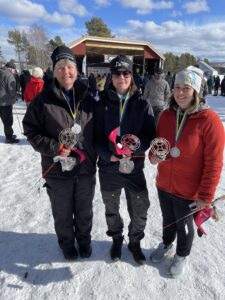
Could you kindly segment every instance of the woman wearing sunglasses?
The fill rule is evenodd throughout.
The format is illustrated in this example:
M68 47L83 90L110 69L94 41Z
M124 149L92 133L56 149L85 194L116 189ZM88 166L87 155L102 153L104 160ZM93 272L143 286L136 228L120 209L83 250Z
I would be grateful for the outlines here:
M132 73L133 65L131 61L126 56L120 55L113 59L110 64L111 70L111 81L108 88L100 94L100 100L97 104L95 113L96 123L95 142L97 153L99 157L98 163L100 184L102 196L106 211L105 214L108 228L107 235L113 238L113 243L110 252L111 258L115 261L120 260L123 241L123 221L119 211L121 190L124 189L126 197L128 210L130 221L128 228L129 243L128 247L137 263L144 264L146 260L140 246L141 239L143 239L149 205L149 200L145 177L143 172L145 151L148 149L151 141L155 135L155 127L151 109L140 93L135 85Z

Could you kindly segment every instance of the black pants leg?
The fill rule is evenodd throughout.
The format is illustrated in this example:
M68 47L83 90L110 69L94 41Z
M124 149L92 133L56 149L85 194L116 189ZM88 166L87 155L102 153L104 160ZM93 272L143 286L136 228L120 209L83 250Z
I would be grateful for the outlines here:
M146 188L146 191L138 192L131 191L125 188L125 192L127 201L128 210L130 218L130 222L128 227L129 231L128 235L129 237L130 242L136 242L141 240L144 236L144 230L146 225L147 219L147 212L150 205L150 202L148 196L148 192Z
M46 178L46 182L47 192L49 196L51 204L54 221L55 230L58 238L59 245L62 249L69 248L74 245L75 238L74 223L73 217L74 205L74 191L76 187L76 179L58 179Z
M13 116L12 105L8 105L6 106L0 106L0 116L2 120L4 127L4 131L6 139L7 138L12 138L13 134L13 127L12 129L13 121Z
M91 235L93 216L93 209L92 207L95 189L96 180L95 175L85 176L78 176L78 181L75 192L74 215L74 220L76 239L79 244L85 243L84 244L91 242Z
M190 204L189 200L178 197L162 191L158 189L159 200L163 218L163 241L165 245L170 245L175 239L177 236L177 246L176 251L177 255L182 256L188 256L190 253L194 236L193 218L192 214L192 216L184 217L190 213L190 209L188 205ZM182 218L183 219L175 223L174 222Z
M107 235L113 237L121 236L123 231L124 224L119 212L120 205L120 201L121 189L118 189L113 191L109 191L101 190L103 201L105 205L105 211L106 221L108 228Z

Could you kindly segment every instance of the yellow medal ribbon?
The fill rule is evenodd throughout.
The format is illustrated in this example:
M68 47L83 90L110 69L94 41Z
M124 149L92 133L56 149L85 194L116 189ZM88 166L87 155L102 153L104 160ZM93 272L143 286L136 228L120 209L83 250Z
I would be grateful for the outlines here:
M176 125L175 140L175 144L177 144L179 139L185 123L187 118L188 113L189 112L185 111L180 122L179 121L181 113L180 115L180 109L178 108L176 112Z
M120 124L123 117L127 103L127 102L130 97L130 95L129 90L126 95L127 96L123 95L118 95L120 99Z
M76 109L74 95L75 94L74 91L74 86L73 89L73 98L74 112L72 110L70 105L67 100L67 98L61 89L60 90L64 99L65 99L69 107L71 114L73 117L73 119L76 119L76 111L77 113Z

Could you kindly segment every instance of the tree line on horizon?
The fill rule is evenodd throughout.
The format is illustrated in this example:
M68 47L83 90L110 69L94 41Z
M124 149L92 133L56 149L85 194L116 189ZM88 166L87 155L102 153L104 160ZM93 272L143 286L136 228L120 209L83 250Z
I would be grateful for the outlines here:
M38 66L45 70L51 65L50 56L52 52L56 47L61 45L65 45L60 36L56 35L53 39L49 39L47 31L43 27L36 25L32 25L27 31L15 29L8 31L8 43L14 46L14 47L18 62L20 66L20 70L26 69L29 65L32 66ZM173 74L184 68L189 65L196 65L198 60L195 56L189 53L184 53L179 56L175 55L171 52L167 52L169 53L164 53L165 58L164 67L164 71L169 71ZM94 17L89 21L85 22L86 30L87 30L86 35L104 37L114 38L111 31L101 18ZM1 48L0 46L0 60L4 60ZM210 65L209 59L204 59L205 62ZM15 62L16 60L10 60Z

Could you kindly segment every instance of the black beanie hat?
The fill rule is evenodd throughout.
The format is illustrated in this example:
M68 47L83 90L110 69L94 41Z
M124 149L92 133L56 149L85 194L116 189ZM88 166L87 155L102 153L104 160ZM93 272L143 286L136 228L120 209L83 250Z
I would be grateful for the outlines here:
M15 64L11 62L7 62L5 65L5 67L13 69L16 69L16 65Z
M132 73L133 69L133 64L131 60L129 59L124 55L120 55L111 60L110 64L110 68L112 73L120 69L125 69L130 72Z
M53 52L51 56L51 57L53 64L53 69L54 69L57 62L61 60L65 60L67 59L73 61L76 65L76 59L74 54L71 49L65 46L58 46Z
M156 69L155 67L154 74L159 74L159 75L163 73L163 69L159 67L157 67Z

